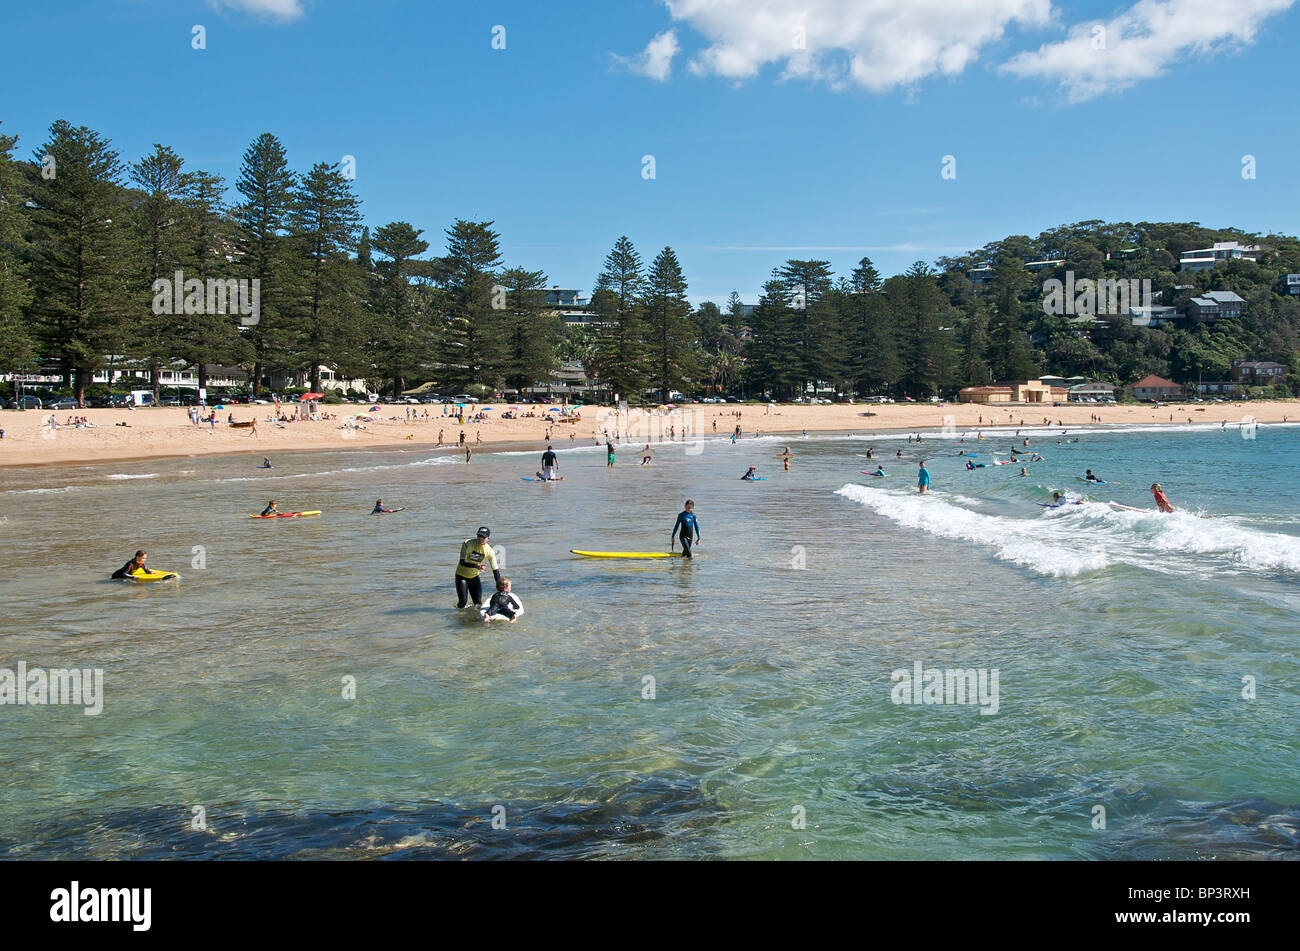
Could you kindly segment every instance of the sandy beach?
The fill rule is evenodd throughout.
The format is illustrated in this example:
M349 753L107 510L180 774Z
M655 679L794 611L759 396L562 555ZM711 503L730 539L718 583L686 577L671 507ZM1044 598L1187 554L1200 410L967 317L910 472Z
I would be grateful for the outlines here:
M522 412L536 415L502 420L500 404L481 421L440 416L442 407L418 407L419 418L408 419L405 406L385 405L374 415L355 405L324 407L330 418L276 423L270 406L234 406L220 413L216 426L191 424L186 408L94 409L74 411L0 411L0 465L78 464L114 460L243 453L273 457L277 452L412 446L427 448L457 443L462 428L471 449L543 444L549 429L557 447L592 443L597 435L618 428L622 443L657 442L670 436L728 435L738 422L745 436L810 432L865 433L932 429L950 425L969 430L1041 425L1045 419L1070 427L1134 424L1236 423L1249 416L1264 424L1300 419L1300 401L1262 401L1249 403L1141 405L1074 404L1057 407L957 404L835 404L831 405L693 404L670 411L632 411L621 426L609 407L582 406L579 422L551 422L547 406L525 407ZM231 427L225 420L232 412L236 421L258 420L256 429ZM70 417L85 417L93 426L80 428L65 425ZM59 423L57 430L47 424L52 414Z

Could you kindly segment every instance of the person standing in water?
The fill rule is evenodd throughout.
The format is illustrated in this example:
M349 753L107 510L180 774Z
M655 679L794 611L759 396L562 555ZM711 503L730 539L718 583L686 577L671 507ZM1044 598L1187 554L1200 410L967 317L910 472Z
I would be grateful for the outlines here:
M606 445L607 455L607 467L613 467L615 460L615 447L607 435Z
M546 450L543 454L541 459L543 480L555 480L558 475L558 458L551 445L548 444Z
M487 542L491 534L489 527L483 526L478 529L475 537L465 540L461 546L459 562L455 574L455 581L458 598L457 609L464 609L471 599L476 607L482 607L482 588L480 574L486 568L491 568L494 578L498 585L502 580L496 553Z
M783 459L784 465L784 471L789 472L790 470L790 462L793 457L787 445L783 452L779 457Z
M920 494L924 494L928 492L931 484L931 477L929 472L925 465L925 460L919 461L918 478L918 490Z
M1165 513L1172 513L1176 511L1175 507L1171 503L1163 491L1161 484L1154 482L1151 486L1151 492L1159 510Z
M692 558L692 544L700 542L700 532L697 517L693 514L694 504L693 500L687 499L684 505L684 509L678 516L670 540L670 551L674 540L679 534L683 549L682 556L687 559Z

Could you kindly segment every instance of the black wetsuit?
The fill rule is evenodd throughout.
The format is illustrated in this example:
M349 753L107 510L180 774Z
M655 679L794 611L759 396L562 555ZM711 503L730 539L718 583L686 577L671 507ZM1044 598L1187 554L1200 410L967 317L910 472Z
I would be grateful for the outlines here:
M133 559L112 574L112 579L117 580L125 579L131 577L132 572L136 570L147 570L143 565L139 564Z
M688 558L692 557L691 547L694 540L698 540L700 536L698 522L693 512L682 511L679 515L674 527L673 534L670 539L677 536L679 531L683 550L683 557ZM692 538L692 528L694 532L694 538Z
M485 611L486 615L500 615L513 620L522 609L522 604L514 594L501 591L497 591L492 596Z

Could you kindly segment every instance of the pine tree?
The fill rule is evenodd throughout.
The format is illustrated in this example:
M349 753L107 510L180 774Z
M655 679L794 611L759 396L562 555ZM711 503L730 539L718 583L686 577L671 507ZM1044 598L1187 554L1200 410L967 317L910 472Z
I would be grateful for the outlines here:
M31 288L26 278L26 267L21 257L22 251L26 250L22 234L23 221L20 210L27 194L20 168L12 159L12 152L17 144L17 137L0 133L0 372L24 369L33 354L33 343L24 311L32 297Z
M427 310L412 285L420 263L416 258L429 250L429 243L422 238L423 232L406 222L392 222L377 229L370 244L373 252L372 288L369 294L373 316L372 350L380 377L391 381L394 397L399 396L405 387L406 379L431 363L435 355L436 333Z
M236 242L241 271L246 279L260 281L260 319L246 330L252 351L252 385L255 396L261 392L263 375L271 366L284 364L293 342L293 328L289 322L300 292L294 287L285 235L293 202L293 193L296 177L288 165L284 147L274 135L263 133L249 146L244 155L236 188L244 200L231 210L237 229Z
M816 260L795 260L791 259L773 273L783 284L791 302L794 351L792 355L794 376L799 382L800 393L807 392L808 384L825 378L820 362L829 348L819 345L818 337L834 325L822 303L832 284L832 274L829 262Z
M34 177L30 276L36 292L31 309L36 334L44 352L54 358L78 402L82 402L94 371L105 364L108 355L122 353L128 321L139 317L139 293L132 286L131 264L133 251L127 201L121 184L125 168L107 140L94 131L59 120L51 126L48 141L35 153L38 172Z
M504 317L505 347L503 374L506 385L521 391L545 380L558 366L557 352L562 333L558 314L546 306L544 295L547 279L544 272L510 267L500 273L499 280L506 293L506 305Z
M690 319L691 308L686 296L687 284L676 256L671 247L665 247L655 258L648 273L643 300L643 313L647 324L653 379L659 390L661 401L668 402L672 391L685 387L697 369L697 360L692 344L697 332Z
M621 236L606 258L592 297L592 307L601 323L592 363L595 374L602 384L623 399L639 399L648 385L650 370L640 298L644 282L640 255L626 236Z
M176 342L188 328L183 300L173 300L169 311L156 312L152 305L155 298L154 282L162 280L170 287L178 270L182 272L188 249L186 245L184 196L187 182L183 159L171 148L155 143L153 152L130 166L130 178L144 193L135 206L131 218L136 230L136 242L139 249L138 297L139 311L129 325L131 331L127 346L131 353L146 362L155 405L159 402L162 363L175 358ZM205 315L194 315L202 320Z
M351 181L342 174L339 164L317 163L297 184L293 192L289 228L295 263L303 271L299 284L306 289L305 311L297 349L304 354L312 392L321 391L321 367L327 360L349 377L358 373L356 354L365 337L357 295L358 268L348 255L355 250L360 224L360 203L354 194Z
M902 359L902 385L905 393L919 398L929 398L935 395L940 384L939 347L940 312L945 303L932 271L924 262L916 261L896 286L897 292L891 296L896 304L900 330L900 355Z
M503 292L493 291L497 281L496 270L501 264L498 234L490 229L493 222L473 222L459 219L446 232L448 243L447 253L443 259L447 297L447 336L444 360L447 378L459 385L496 383L500 378L504 362L504 327L500 308L494 308L494 302L503 303Z
M224 180L219 176L201 170L187 174L183 197L185 248L183 263L184 273L205 283L210 279L227 281L233 278L236 271L233 228L223 205ZM238 308L230 306L228 301L226 314L177 315L175 323L184 330L173 334L172 342L176 355L195 368L200 389L208 387L208 365L219 363L236 364L248 361L252 353L251 345L240 334Z

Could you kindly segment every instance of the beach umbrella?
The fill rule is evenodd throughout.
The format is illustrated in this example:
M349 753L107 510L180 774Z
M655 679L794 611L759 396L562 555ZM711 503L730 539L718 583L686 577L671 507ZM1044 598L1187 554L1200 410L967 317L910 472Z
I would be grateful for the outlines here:
M560 408L555 407L550 408L546 411L552 413L557 413L561 412Z
M301 402L316 400L323 398L325 394L319 393L308 393L303 395L298 399Z
M665 408L671 410L676 408L675 404L666 404Z
M377 405L372 406L368 412L374 413L376 412L380 412L380 407Z

